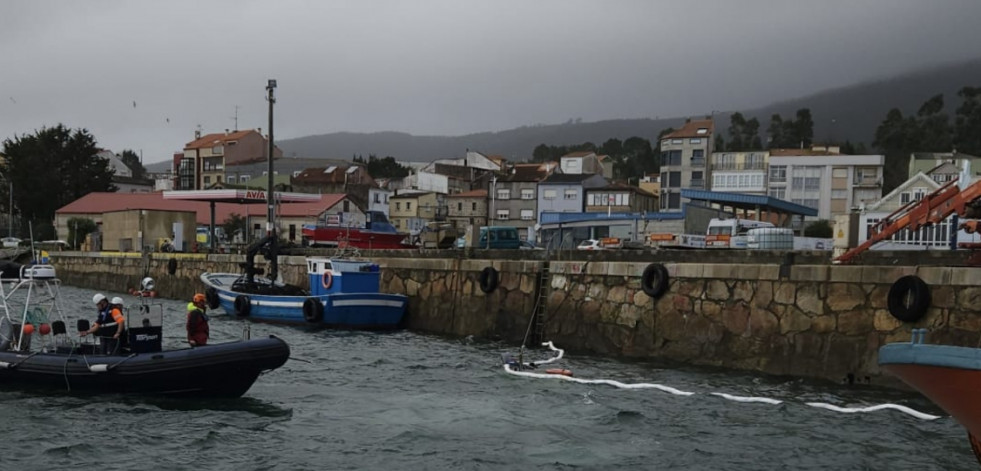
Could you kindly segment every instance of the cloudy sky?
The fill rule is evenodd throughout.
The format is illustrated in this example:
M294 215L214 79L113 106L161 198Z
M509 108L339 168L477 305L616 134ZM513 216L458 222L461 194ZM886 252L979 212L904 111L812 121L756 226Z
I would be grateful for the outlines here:
M60 1L0 1L0 139L61 123L90 130L104 148L142 150L145 163L165 160L192 138L197 125L209 133L235 127L236 109L239 128L267 128L266 79L278 79L275 131L276 140L332 132L402 131L420 135L454 135L565 121L680 116L746 108L925 67L981 56L981 0L822 0L580 1L576 0L318 1Z

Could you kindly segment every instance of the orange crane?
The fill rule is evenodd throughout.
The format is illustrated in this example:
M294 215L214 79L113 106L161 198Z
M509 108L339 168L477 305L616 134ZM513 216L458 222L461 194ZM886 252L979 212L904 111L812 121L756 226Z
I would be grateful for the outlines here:
M887 239L903 229L908 229L915 232L922 227L938 223L954 214L964 217L977 217L976 211L981 205L981 179L962 189L958 187L956 179L945 184L919 201L913 201L901 207L871 227L871 236L865 242L836 258L833 263L848 264L858 255L877 243ZM959 228L971 233L977 232L981 227L978 220L964 222Z

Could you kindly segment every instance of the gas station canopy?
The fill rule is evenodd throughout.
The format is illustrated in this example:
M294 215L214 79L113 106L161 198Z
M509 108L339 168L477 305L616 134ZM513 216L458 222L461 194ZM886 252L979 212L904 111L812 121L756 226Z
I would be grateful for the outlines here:
M245 190L224 189L220 190L189 190L163 191L163 199L202 201L213 203L222 203L245 204L265 203L267 199L267 194L265 190ZM288 192L274 192L274 203L301 203L316 202L320 200L321 196L317 194L296 193Z

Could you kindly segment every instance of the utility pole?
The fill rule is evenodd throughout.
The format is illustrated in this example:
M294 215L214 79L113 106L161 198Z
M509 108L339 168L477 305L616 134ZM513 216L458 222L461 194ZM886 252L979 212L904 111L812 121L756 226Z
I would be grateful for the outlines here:
M277 81L274 79L269 79L267 85L269 109L268 114L268 128L269 132L268 143L268 151L267 160L268 164L267 209L267 235L271 236L275 236L275 227L273 223L274 213L274 201L273 197L274 187L273 158L274 144L273 110L275 101L274 90L277 86Z

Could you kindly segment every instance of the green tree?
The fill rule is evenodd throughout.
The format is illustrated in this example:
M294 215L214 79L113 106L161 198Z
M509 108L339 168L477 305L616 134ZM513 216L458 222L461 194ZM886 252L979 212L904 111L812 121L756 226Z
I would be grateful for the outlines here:
M904 182L908 177L908 169L910 153L915 149L914 141L916 122L911 118L905 118L899 109L893 108L887 113L886 117L876 130L873 146L884 154L883 194L887 194Z
M131 170L133 179L144 179L147 173L146 169L142 164L139 155L133 151L128 149L123 151L119 154L120 160Z
M93 220L85 218L71 218L67 221L68 229L68 238L66 241L73 249L78 249L90 233L96 232L97 228L97 224Z
M369 174L374 178L402 178L409 175L410 171L408 167L403 166L396 161L394 157L390 156L380 159L373 154L369 154L367 161L362 156L355 156L352 162L363 164Z
M746 121L746 123L743 129L744 131L743 140L748 149L745 150L762 150L763 148L759 132L760 124L758 119L754 117Z
M916 124L911 131L914 132L912 142L914 151L941 152L949 152L953 145L953 130L949 122L948 116L943 112L944 102L942 93L929 98L919 109L915 119Z
M57 209L93 191L116 191L111 181L113 172L107 159L96 157L98 151L95 138L85 129L72 130L60 124L52 128L43 128L31 134L5 139L3 143L3 153L6 157L3 171L15 184L13 199L20 212L20 217L25 228L29 222L34 224L36 239L52 239L56 237L51 222Z
M778 114L773 114L767 131L768 137L768 144L767 148L772 149L785 147L784 124L782 117Z
M813 143L813 127L814 123L809 108L798 109L796 113L796 118L793 122L794 137L794 141L804 148L810 148Z
M957 151L981 157L981 119L981 87L964 87L958 92L958 96L963 100L955 112L954 133L954 141Z
M744 138L745 132L746 120L740 112L735 112L730 117L730 125L728 129L729 140L726 149L728 151L740 151L745 150L745 145Z
M241 215L233 212L225 220L221 225L221 227L225 235L231 240L235 233L240 231L244 239L247 233L247 219Z
M827 238L833 238L833 230L829 221L821 219L813 222L807 225L804 230L804 237Z

